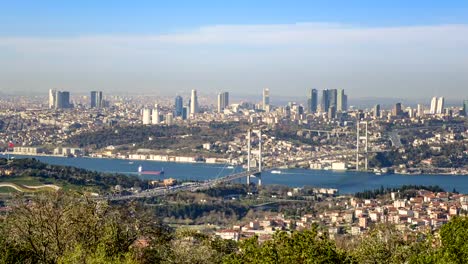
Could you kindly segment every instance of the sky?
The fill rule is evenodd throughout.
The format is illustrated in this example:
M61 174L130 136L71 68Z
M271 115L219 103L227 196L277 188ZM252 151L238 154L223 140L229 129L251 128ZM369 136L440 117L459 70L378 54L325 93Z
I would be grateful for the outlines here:
M223 91L236 95L258 95L267 86L272 96L305 96L307 89L344 89L350 98L391 97L420 99L441 96L451 99L468 98L468 1L397 0L327 1L265 1L261 0L213 1L105 1L51 1L0 0L0 93L46 93L50 88L81 92L101 90L107 93L144 93L164 95L188 94L191 89L197 89L199 93L208 95Z

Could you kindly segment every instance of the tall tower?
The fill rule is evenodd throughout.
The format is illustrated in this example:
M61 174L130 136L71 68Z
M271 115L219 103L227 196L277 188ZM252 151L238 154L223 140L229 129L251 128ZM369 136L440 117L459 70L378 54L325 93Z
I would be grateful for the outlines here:
M49 108L55 108L56 96L56 90L52 89L49 89Z
M328 112L328 109L330 105L329 95L329 91L328 89L324 89L322 92L321 103L321 112Z
M437 101L437 105L436 112L438 114L442 114L444 110L444 97L439 97Z
M102 107L102 103L103 99L102 91L91 91L91 97L90 102L91 108L100 108Z
M315 89L310 89L307 96L307 109L308 113L315 113L317 110L318 99L317 90Z
M269 90L268 88L264 88L263 91L263 102L262 107L264 111L269 112L270 108L270 95Z
M227 92L223 92L218 94L218 103L217 107L218 113L221 113L229 104L229 93Z
M357 135L356 156L356 171L360 171L360 167L361 157L364 156L364 161L365 171L369 170L368 169L368 123L365 121L358 121L357 126Z
M423 117L424 115L424 109L423 105L419 104L417 106L417 116L419 117Z
M437 108L437 104L438 102L437 97L433 97L431 101L430 110L430 114L436 114Z
M161 120L159 110L159 106L156 104L152 112L151 117L151 123L154 124L160 124L161 122Z
M176 96L175 99L174 110L175 108L175 116L178 117L182 116L183 112L183 98L180 96Z
M373 110L374 118L379 118L380 116L380 110L381 112L380 108L380 104L378 104L374 106L374 112Z
M347 100L346 96L344 92L344 89L338 89L337 96L337 103L336 110L340 112L346 111L346 100Z
M144 109L143 110L142 123L145 125L151 124L151 109L148 109L146 108Z
M190 109L190 113L193 118L198 112L198 101L197 92L194 88L191 93Z
M463 105L463 113L465 117L468 117L468 100L464 100Z

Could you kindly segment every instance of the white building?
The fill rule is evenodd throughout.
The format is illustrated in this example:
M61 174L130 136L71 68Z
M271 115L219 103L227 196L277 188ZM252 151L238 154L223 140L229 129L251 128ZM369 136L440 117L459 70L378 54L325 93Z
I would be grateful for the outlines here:
M145 108L144 110L143 108L143 114L142 121L144 125L145 125L151 124L151 109L149 109Z
M191 93L190 111L190 114L192 117L196 115L197 112L198 114L198 101L197 92L194 88Z
M161 123L160 115L158 107L157 108L157 105L155 109L153 109L152 116L152 124L157 124Z
M437 105L438 101L437 97L433 97L431 101L430 110L430 114L436 114L437 109Z
M442 114L444 109L444 97L439 97L437 103L436 113L438 114Z

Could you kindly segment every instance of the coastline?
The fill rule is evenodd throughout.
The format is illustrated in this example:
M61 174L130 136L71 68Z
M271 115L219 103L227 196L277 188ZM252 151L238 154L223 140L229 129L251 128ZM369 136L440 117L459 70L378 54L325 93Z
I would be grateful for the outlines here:
M234 166L242 166L238 165L224 162L217 162L195 161L179 161L175 159L169 160L138 159L127 157L109 157L89 156L67 157L68 156L41 153L35 154L26 153L6 152L2 152L0 154L6 157L8 155L13 156L14 159L14 155L35 157L37 156L42 157L67 158L75 158L98 159L117 160L140 161L145 161L166 163L189 164L219 164L228 164ZM456 176L468 176L468 172L463 173L443 172L425 172L424 175L433 175ZM383 173L377 176L387 176L392 174L413 176L417 176L422 173L409 173L395 172L393 173ZM338 172L357 172L353 169L348 169L346 170L331 170ZM303 169L315 171L313 170L322 171L326 169L314 169L307 167L299 167ZM376 173L372 171L367 172L363 171L361 172L372 174ZM295 168L285 168L286 170Z

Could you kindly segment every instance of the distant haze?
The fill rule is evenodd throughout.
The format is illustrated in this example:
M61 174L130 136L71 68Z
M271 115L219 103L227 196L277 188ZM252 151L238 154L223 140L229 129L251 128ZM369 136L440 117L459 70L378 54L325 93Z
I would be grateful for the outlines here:
M221 91L228 91L232 94L261 94L262 88L268 87L272 96L304 96L308 88L325 89L344 88L351 98L392 97L416 99L442 95L449 99L468 98L468 25L460 24L417 26L376 27L329 23L297 23L293 24L238 25L218 25L195 28L180 32L150 35L146 34L132 35L106 34L73 36L0 37L0 91L6 93L45 93L51 88L80 92L99 90L106 92L152 93L162 95L188 94L191 89L198 89L200 93L208 95Z

